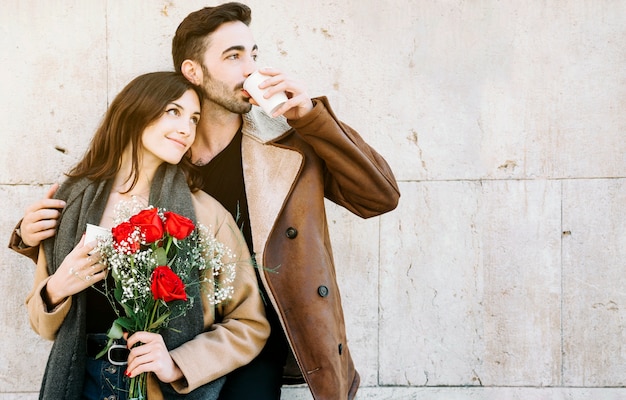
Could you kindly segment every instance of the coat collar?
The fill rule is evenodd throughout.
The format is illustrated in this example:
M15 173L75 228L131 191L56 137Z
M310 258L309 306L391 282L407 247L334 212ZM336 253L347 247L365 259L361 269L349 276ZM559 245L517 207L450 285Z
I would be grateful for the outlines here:
M281 116L280 117L272 118L258 107L253 106L251 111L248 113L243 115L243 125L242 130L244 135L248 135L256 138L259 142L264 143L276 139L291 129L287 123L285 118Z
M253 107L253 111L244 116L242 144L242 159L244 180L254 247L259 263L263 263L263 254L268 238L294 184L303 166L303 155L296 150L278 146L268 142L281 136L291 129L283 117L274 119L261 112L255 112L257 107ZM266 266L272 268L277 266Z

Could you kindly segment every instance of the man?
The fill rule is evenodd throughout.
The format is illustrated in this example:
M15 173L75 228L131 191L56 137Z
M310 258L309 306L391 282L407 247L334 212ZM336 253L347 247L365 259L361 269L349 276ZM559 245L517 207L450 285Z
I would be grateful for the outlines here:
M175 68L203 89L204 95L200 123L191 153L191 161L204 178L203 189L220 201L234 216L242 230L252 254L256 255L260 285L272 331L266 347L254 361L230 374L219 398L226 400L279 399L282 383L307 383L315 399L353 399L360 382L347 343L344 320L325 214L324 197L365 219L395 209L400 195L394 176L384 159L352 129L337 119L325 98L310 99L302 83L275 69L261 69L269 77L260 87L269 87L268 96L279 91L287 92L289 100L275 112L276 119L263 113L243 88L243 80L258 68L256 64L257 47L250 29L251 13L247 6L236 2L194 11L182 21L173 40L172 51ZM45 199L27 210L22 225L22 244L17 236L13 238L13 247L33 245L54 232L55 207L63 207L52 199ZM53 187L47 197L52 197Z

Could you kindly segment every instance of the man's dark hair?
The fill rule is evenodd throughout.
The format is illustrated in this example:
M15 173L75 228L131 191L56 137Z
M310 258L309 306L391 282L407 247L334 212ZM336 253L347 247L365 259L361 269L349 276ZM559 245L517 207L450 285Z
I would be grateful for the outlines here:
M191 13L181 22L177 29L172 42L172 54L175 70L180 73L183 60L189 59L200 63L202 57L208 44L207 37L216 30L223 24L229 22L240 21L247 25L251 23L251 11L249 7L243 4L235 2L232 2L213 7L207 7Z

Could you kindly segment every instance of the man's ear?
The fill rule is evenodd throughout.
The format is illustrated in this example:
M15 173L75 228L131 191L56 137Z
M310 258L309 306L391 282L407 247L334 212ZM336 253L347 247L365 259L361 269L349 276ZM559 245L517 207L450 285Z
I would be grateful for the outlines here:
M202 70L200 66L197 62L187 59L181 64L181 72L189 81L195 85L201 85L203 77L202 76Z

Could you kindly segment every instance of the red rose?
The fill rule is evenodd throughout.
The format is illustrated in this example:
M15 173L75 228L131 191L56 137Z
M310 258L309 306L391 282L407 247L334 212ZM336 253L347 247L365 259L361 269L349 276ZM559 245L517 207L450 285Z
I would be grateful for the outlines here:
M134 238L133 235L135 232L135 227L128 222L124 222L112 228L112 235L114 242L114 246L117 250L121 248L123 252L132 254L137 252L140 248L140 244L138 238Z
M187 296L183 283L179 276L174 273L168 266L158 266L153 272L151 278L151 289L154 299L157 300L161 299L166 302L169 302L175 300L180 300L187 301Z
M165 222L165 230L168 234L177 239L180 240L184 239L191 234L195 227L194 223L189 219L185 217L175 213L168 211L164 212Z
M152 243L162 238L163 234L163 224L158 214L158 210L155 208L150 208L142 211L130 218L130 223L140 228L142 234L144 235L146 243Z

